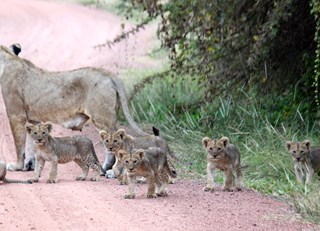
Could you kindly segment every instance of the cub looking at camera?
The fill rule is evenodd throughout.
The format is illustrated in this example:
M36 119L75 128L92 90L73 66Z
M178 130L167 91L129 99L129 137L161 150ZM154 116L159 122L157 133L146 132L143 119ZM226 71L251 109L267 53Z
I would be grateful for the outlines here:
M308 140L306 140L302 142L297 142L287 141L286 143L286 147L287 149L291 154L294 164L294 168L297 181L302 184L304 183L304 176L306 185L312 181L313 174L316 172L320 172L320 147L311 147L311 142Z
M141 149L135 150L131 153L129 153L125 150L118 150L118 156L120 161L123 165L125 169L124 173L127 177L128 181L128 187L129 191L125 196L126 199L131 199L135 198L135 194L134 190L136 178L138 176L142 176L147 178L148 183L148 187L147 198L154 198L158 196L167 196L166 186L167 186L169 179L168 175L173 178L177 177L170 170L167 160L166 154L159 148L155 147L152 147L145 150ZM162 174L165 170L167 174Z
M225 172L225 180L223 190L226 191L233 191L233 186L235 186L237 190L241 190L242 184L242 174L240 164L240 153L238 149L235 145L229 143L229 138L223 137L220 139L211 139L207 137L202 138L202 143L207 152L207 184L205 188L204 186L204 191L214 191L214 180L216 169L219 169ZM237 176L236 183L234 184L234 178L233 171L235 171Z

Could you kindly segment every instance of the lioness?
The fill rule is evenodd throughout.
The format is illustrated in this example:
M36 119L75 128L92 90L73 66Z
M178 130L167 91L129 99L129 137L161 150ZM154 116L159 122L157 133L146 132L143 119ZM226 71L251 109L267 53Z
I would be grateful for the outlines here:
M6 163L2 161L0 161L0 181L1 181L5 183L18 183L31 184L32 182L31 180L27 180L23 181L24 180L19 180L7 179L6 176L7 171L6 167Z
M158 196L167 196L166 188L169 180L168 173L173 178L177 177L170 170L167 160L167 156L161 149L156 147L153 147L146 150L140 149L134 150L131 154L124 150L119 150L118 153L119 159L123 165L125 169L125 173L128 179L128 194L124 195L126 199L131 199L135 198L135 194L134 190L136 178L138 176L142 176L147 178L148 183L148 187L147 198L154 198ZM162 174L165 170L168 174Z
M72 161L76 162L82 169L82 175L76 178L76 180L85 180L88 174L89 167L93 169L95 176L89 179L93 181L98 181L100 176L100 170L102 167L96 155L92 141L88 138L83 136L61 137L52 137L50 134L52 130L52 122L47 122L34 125L30 123L26 123L26 129L37 146L36 149L36 168L34 177L31 181L38 182L42 170L46 161L51 162L51 171L47 183L57 183L57 173L58 163L63 164Z
M305 181L306 185L312 181L313 174L316 172L320 173L320 147L311 147L311 142L308 140L306 140L302 142L297 142L287 141L286 143L286 147L287 149L291 154L294 164L294 168L297 181L302 184L304 183L304 177L306 178Z
M37 67L29 61L19 57L11 50L4 46L0 46L0 81L3 97L15 144L17 158L16 163L12 163L7 166L9 170L22 170L24 164L24 160L26 133L24 126L27 122L51 121L73 130L81 130L88 121L92 121L98 131L103 130L112 131L116 131L117 115L121 103L124 114L131 127L140 135L147 135L136 124L129 112L125 90L122 81L105 70L97 68L82 68L70 71L58 72L50 72ZM108 167L111 168L114 162L114 158L112 154Z
M226 191L233 191L234 182L234 178L233 171L236 171L237 178L235 186L237 190L241 190L242 184L242 174L240 164L240 153L238 149L235 145L229 143L229 138L223 137L220 139L211 139L207 137L202 138L202 143L207 152L207 183L206 187L204 187L203 191L214 191L214 180L216 168L221 170L225 172L225 180L223 190Z
M155 135L150 135L139 137L134 137L126 133L125 129L120 129L116 132L112 133L109 133L103 130L99 132L100 139L106 149L111 152L115 154L116 158L115 163L112 168L116 177L121 184L125 183L125 179L123 177L123 164L119 162L119 158L117 152L121 149L125 150L130 153L131 153L133 149L147 149L151 147L155 147L159 148L167 155L171 157L176 161L181 162L175 155L164 140L164 139L159 136L159 130L153 127L153 131ZM171 171L175 171L175 169L171 162L169 162L170 167Z

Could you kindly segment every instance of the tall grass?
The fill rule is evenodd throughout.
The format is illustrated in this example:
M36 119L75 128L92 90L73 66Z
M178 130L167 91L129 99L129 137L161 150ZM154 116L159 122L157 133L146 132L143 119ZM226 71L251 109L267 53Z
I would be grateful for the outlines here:
M285 147L286 140L298 141L306 139L310 139L315 145L319 144L317 137L319 133L319 126L309 121L300 110L301 104L288 106L286 102L290 102L290 95L283 99L272 94L265 97L258 96L255 91L246 92L241 89L233 93L234 96L217 97L212 103L204 103L199 84L186 76L185 78L169 78L156 81L141 92L132 102L134 115L138 121L152 124L161 128L162 133L178 156L184 160L194 164L190 167L179 167L185 177L196 177L200 179L205 179L206 159L206 154L201 144L201 140L205 135L216 139L227 135L232 142L240 147L245 182L245 186L289 201L301 213L313 221L319 223L319 208L320 193L318 193L319 183L315 183L318 187L307 189L298 185L295 179L291 158ZM219 183L224 182L221 173L218 177ZM281 105L284 101L286 105Z

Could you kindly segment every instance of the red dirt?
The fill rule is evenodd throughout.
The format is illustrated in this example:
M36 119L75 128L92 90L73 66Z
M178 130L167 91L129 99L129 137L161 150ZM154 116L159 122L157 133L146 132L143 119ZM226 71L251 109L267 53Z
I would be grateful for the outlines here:
M82 171L74 163L59 166L58 176L59 180L57 184L45 184L48 175L50 164L46 165L40 182L30 185L8 184L0 184L0 230L189 230L316 230L317 226L301 221L295 213L286 204L247 189L240 192L231 193L218 190L214 193L206 193L202 191L204 185L203 181L195 181L178 179L176 184L169 186L169 198L146 199L146 185L138 185L136 199L132 200L122 199L128 186L120 186L117 181L104 178L99 182L77 182L73 178ZM1 0L0 11L0 44L8 46L18 41L22 46L21 56L30 60L40 67L52 70L66 70L86 66L102 66L115 72L119 72L130 65L133 69L154 67L159 64L146 58L146 53L152 49L155 26L149 27L131 40L118 45L111 49L93 50L93 46L115 37L120 31L121 19L115 15L93 8L59 2L28 0ZM15 161L15 154L13 142L2 99L0 96L0 109L1 133L0 137L1 149L0 158L8 162ZM8 172L7 178L25 179L32 176L33 172ZM84 132L98 144L98 135L91 126L85 128ZM55 126L54 134L59 136L72 134L76 134ZM102 162L103 156L101 146L96 144L98 155ZM124 53L128 53L131 60L126 60Z

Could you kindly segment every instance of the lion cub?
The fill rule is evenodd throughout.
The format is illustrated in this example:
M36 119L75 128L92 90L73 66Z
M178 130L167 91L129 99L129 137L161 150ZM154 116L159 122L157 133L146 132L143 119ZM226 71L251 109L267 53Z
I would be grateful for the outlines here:
M118 153L119 161L123 164L128 181L128 194L124 195L126 199L131 199L135 198L135 194L134 189L137 176L142 176L147 178L148 183L148 187L147 198L155 198L158 196L167 196L166 188L169 180L168 174L175 179L176 175L171 172L167 161L167 157L165 153L160 148L152 147L145 150L143 149L134 150L131 154L124 150L119 150ZM167 172L167 174L162 174L163 170Z
M165 154L180 162L180 161L174 154L165 141L159 135L159 131L154 129L155 135L151 135L134 138L126 133L125 129L120 129L114 133L111 134L103 130L99 132L100 139L107 150L114 153L116 158L115 163L112 168L116 177L121 184L126 184L126 179L124 178L123 169L124 169L123 164L119 160L118 152L120 149L125 150L130 153L134 149L145 149L145 150L149 148L154 147L161 149ZM169 162L170 168L174 175L176 173L175 168L171 162Z
M25 180L27 181L19 180L7 179L6 176L7 171L6 167L6 163L2 161L0 161L0 181L1 181L5 183L17 183L30 184L33 182L30 180Z
M30 123L26 123L26 129L35 143L36 145L35 151L36 163L35 174L33 180L31 181L38 182L42 170L46 161L51 162L51 171L47 183L57 183L57 173L58 163L63 164L72 161L76 162L82 169L82 175L76 177L76 180L85 180L89 171L89 167L93 169L95 176L89 179L93 181L98 181L100 176L99 172L102 167L96 155L92 141L88 138L83 136L61 137L52 137L50 134L52 130L52 122L47 122L45 123L40 123L35 125Z
M242 174L240 164L240 153L238 149L235 145L229 143L229 138L223 137L220 139L211 139L207 137L202 138L202 143L207 152L207 183L206 187L204 187L203 191L214 191L214 180L216 168L221 170L225 172L225 180L223 190L226 191L233 191L234 182L234 178L233 171L235 171L237 176L237 180L236 181L235 186L237 190L241 190L243 184L242 179Z
M294 164L294 168L297 181L302 184L304 183L304 177L306 178L305 181L306 185L312 181L313 174L316 172L320 172L320 147L314 147L316 148L311 147L311 142L308 140L306 140L302 142L297 142L287 141L286 143L286 147L287 149L291 154Z

